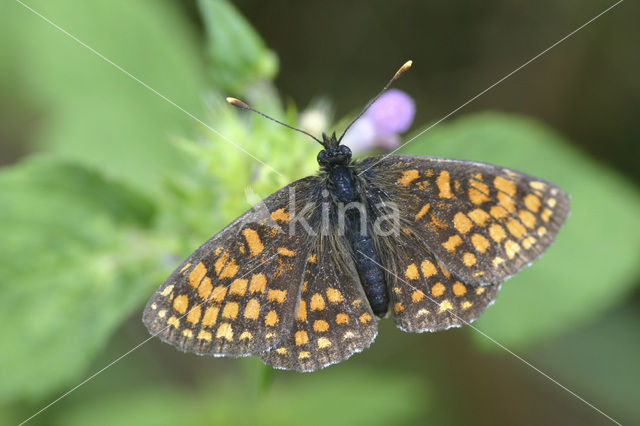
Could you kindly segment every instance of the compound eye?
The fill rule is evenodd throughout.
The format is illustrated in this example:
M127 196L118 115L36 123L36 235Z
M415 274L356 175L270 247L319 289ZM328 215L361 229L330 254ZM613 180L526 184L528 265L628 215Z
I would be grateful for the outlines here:
M351 150L345 145L340 145L338 149L339 149L339 153L343 155L351 155Z
M328 155L325 150L321 150L323 151L320 151L317 157L318 164L319 163L326 163L327 161Z

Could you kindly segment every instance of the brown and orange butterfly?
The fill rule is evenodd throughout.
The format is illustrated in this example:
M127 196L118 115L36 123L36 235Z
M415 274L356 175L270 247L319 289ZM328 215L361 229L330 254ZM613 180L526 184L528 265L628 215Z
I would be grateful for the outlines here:
M318 154L319 173L289 184L253 207L207 241L179 266L149 300L142 319L152 334L184 351L221 356L257 355L272 367L302 371L313 371L341 361L369 346L377 334L377 319L391 313L398 328L417 333L464 325L476 319L496 298L501 283L540 256L552 242L569 213L569 196L560 187L538 178L491 164L420 156L394 155L372 157L353 162L350 150L334 134L319 140L324 149ZM411 65L410 60L398 71L381 93ZM257 111L235 98L227 101L241 108Z

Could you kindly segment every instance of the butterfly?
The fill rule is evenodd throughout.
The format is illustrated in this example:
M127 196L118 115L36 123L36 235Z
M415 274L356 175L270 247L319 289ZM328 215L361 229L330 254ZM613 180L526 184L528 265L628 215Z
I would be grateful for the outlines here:
M495 300L501 283L540 256L549 247L569 213L569 195L551 182L499 166L478 162L410 155L383 155L353 161L350 149L340 143L355 118L339 138L322 134L322 140L267 116L235 98L226 99L233 105L256 112L313 138L324 147L318 155L319 172L285 186L237 218L191 254L156 291L143 312L143 322L152 334L184 351L217 356L256 355L275 368L310 372L344 360L368 347L376 337L378 320L390 314L398 327L408 332L427 332L462 326L475 320ZM364 108L363 113L411 64L411 60L403 65L380 93Z

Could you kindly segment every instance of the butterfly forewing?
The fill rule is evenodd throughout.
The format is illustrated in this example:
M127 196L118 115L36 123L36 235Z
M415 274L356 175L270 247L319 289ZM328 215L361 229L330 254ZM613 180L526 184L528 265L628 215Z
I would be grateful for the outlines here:
M484 163L403 155L392 155L384 157L369 157L359 164L363 184L374 197L385 198L401 206L401 226L420 237L424 246L449 270L461 281L469 285L499 283L517 272L537 257L550 245L569 212L569 198L565 191L550 183L515 171Z
M318 178L308 177L279 190L234 221L196 250L162 285L147 304L143 316L143 321L151 333L157 335L163 340L185 351L207 354L235 356L260 353L274 346L289 334L299 296L301 281L312 241L307 232L298 228L292 234L287 226L291 218L289 190L293 186L302 199L318 185Z
M304 274L300 299L298 303L294 324L290 331L289 337L278 346L260 355L263 360L274 367L302 371L312 371L341 361L369 346L377 334L377 324L361 285L350 255L350 250L345 239L331 233L324 238L318 238L308 259Z

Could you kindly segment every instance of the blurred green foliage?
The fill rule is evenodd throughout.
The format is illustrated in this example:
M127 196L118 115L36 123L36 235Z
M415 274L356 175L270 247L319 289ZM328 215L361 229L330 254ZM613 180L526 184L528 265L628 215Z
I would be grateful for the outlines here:
M16 3L1 5L0 46L2 95L22 97L42 114L32 155L0 171L0 327L4 349L1 353L0 422L14 423L25 418L133 345L119 345L115 330L140 327L139 310L166 275L199 244L247 208L290 181L314 172L316 143L271 122L229 107L223 100L227 93L237 94L265 112L295 124L297 108L283 105L271 81L277 70L277 59L247 22L226 0L198 0L207 39L201 53L191 24L170 1L64 1L53 3L33 0L29 5L218 131L214 133ZM570 147L562 137L542 124L520 116L486 112L438 125L407 146L403 152L492 162L544 177L561 185L572 195L573 213L554 246L539 261L505 284L498 300L477 323L477 327L514 351L531 350L597 320L629 294L638 279L640 195L639 191L614 172ZM159 359L149 362L132 356L121 361L125 370L108 370L94 381L104 380L103 385L87 385L36 419L44 424L105 424L298 423L369 424L409 423L425 415L451 423L467 414L437 410L431 377L398 372L387 363L362 364L363 356L316 374L275 373L261 388L255 360L232 361L212 360L210 365L252 366L240 372L215 368L208 374L195 373L184 366L159 380L155 377L178 364ZM540 357L553 369L553 350L579 357L598 342L579 340L556 347ZM588 373L588 363L565 376L585 389L598 386L598 378L580 380ZM163 349L197 366L203 361L164 345ZM237 143L280 174L232 146L225 138ZM476 333L468 333L482 348L497 348ZM634 415L631 399L615 407ZM394 353L392 349L373 344L369 352ZM616 329L612 324L600 330L604 336ZM626 371L619 370L614 376L623 379ZM138 343L148 336L136 335Z

